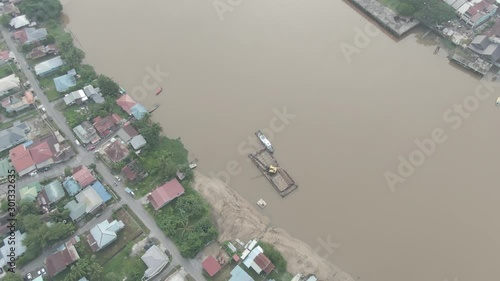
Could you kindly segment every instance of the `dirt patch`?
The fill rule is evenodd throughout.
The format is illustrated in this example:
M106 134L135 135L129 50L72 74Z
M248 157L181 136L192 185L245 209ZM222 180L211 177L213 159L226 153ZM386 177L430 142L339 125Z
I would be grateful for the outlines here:
M353 278L325 259L321 257L307 244L290 236L287 232L282 229L269 226L270 220L257 211L254 206L244 199L237 193L228 187L221 181L217 179L213 179L196 172L194 188L212 205L214 215L219 231L219 235L218 239L221 243L225 241L239 239L245 242L258 237L263 241L274 245L276 249L280 251L288 262L288 271L293 274L301 273L304 274L315 274L320 280L341 281L353 281Z
M132 250L130 255L133 257L137 256L143 252L144 252L144 247L146 244L148 240L147 236L146 238L145 238L137 243L133 245Z

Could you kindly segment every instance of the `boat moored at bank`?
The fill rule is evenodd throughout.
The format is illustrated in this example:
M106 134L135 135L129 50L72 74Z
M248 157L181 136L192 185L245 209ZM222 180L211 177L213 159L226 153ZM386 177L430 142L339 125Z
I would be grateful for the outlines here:
M260 141L270 153L274 153L274 148L273 148L271 143L270 142L263 133L260 130L256 132L256 135Z

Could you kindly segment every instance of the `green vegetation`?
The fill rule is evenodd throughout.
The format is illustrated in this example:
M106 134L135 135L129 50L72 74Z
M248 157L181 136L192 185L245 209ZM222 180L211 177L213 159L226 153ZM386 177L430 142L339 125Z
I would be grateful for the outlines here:
M86 277L92 280L100 281L101 280L108 280L103 278L104 269L98 261L92 256L86 256L78 261L70 267L70 271L63 280L66 281L77 281L84 277Z
M5 77L14 73L13 68L13 66L8 63L0 67L0 77Z
M11 18L8 14L3 14L5 15L0 16L0 24L5 27L9 27L10 26L10 22Z
M82 123L83 121L90 120L98 116L104 117L109 115L115 113L119 115L123 118L127 117L126 113L117 105L113 97L105 97L105 102L101 104L92 103L88 103L84 109L81 109L81 106L76 104L69 106L64 109L63 113L69 126L72 128Z
M23 281L23 278L18 274L17 273L7 272L5 277L0 280L5 281Z
M146 270L146 266L142 260L138 257L130 257L130 251L128 251L129 245L124 249L119 253L111 260L105 264L104 268L106 273L106 280L113 281L122 281L125 277L129 280L140 280Z
M286 271L287 262L280 252L275 249L273 245L263 242L258 243L263 250L265 254L275 266L275 270L269 275L270 279L274 279L279 281L282 280L289 280L293 277Z
M424 1L418 0L380 0L381 3L391 8L401 15L404 16L412 16L424 24L428 26L434 26L450 20L455 18L455 12L453 8L444 2L440 0L428 0Z
M35 115L38 113L35 110L24 115L18 117L9 121L10 122L1 122L0 125L0 130L2 130L11 127L15 121L19 121L18 120L22 122L30 119Z
M189 192L179 198L174 202L170 203L159 211L155 217L158 225L166 234L172 238L177 245L182 255L189 258L194 258L199 251L208 243L215 239L218 234L214 226L211 217L209 207L198 194L189 189Z
M97 79L97 83L103 95L117 95L119 92L119 85L112 79L104 75L99 75Z
M27 248L27 250L25 254L19 258L18 263L20 266L32 260L40 254L44 247L49 246L60 240L69 236L74 233L75 229L74 225L70 223L65 224L57 221L63 220L63 214L56 215L59 219L53 222L53 224L49 227L42 218L39 210L33 202L22 202L19 206L18 213L16 217L20 230L27 233L23 243Z
M29 18L34 19L39 22L43 22L52 19L58 19L62 11L63 7L59 0L27 0L23 1L19 4L19 8L22 14L27 14Z

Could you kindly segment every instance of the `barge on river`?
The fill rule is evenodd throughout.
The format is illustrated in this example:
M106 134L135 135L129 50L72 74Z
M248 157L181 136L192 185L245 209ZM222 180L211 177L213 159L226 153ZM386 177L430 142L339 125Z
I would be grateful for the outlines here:
M277 161L270 152L267 148L262 148L254 153L249 155L250 158L282 197L284 197L289 194L293 191L299 187L287 172L286 170L280 167Z

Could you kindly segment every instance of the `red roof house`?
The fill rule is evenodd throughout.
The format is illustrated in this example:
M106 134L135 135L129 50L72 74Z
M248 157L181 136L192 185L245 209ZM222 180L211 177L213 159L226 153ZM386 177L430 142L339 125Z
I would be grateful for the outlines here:
M131 97L127 94L126 94L117 99L116 102L124 111L126 111L130 116L131 112L131 108L137 104L137 102Z
M155 210L158 210L174 199L180 196L185 193L185 190L176 178L172 180L157 188L151 193L149 194L148 198L152 205Z
M47 161L48 160L52 160L52 158L54 154L49 145L49 143L44 141L34 146L29 148L29 151L34 162L34 163L38 165L43 163Z
M126 165L122 170L123 175L124 174L127 179L127 180L132 181L136 179L137 175L137 174L134 170L132 166L129 164L130 165Z
M93 125L96 129L101 137L105 137L110 134L115 127L116 125L120 123L121 119L117 114L113 114L103 118L99 116L93 119Z
M59 273L75 262L80 259L80 257L75 247L71 242L66 242L64 250L55 253L49 256L45 259L45 263L47 270L48 275L52 277Z
M84 188L96 181L96 179L90 170L85 166L83 166L83 167L73 174L73 179L83 188Z
M255 257L254 261L259 268L267 274L269 274L274 270L275 266L269 259L269 258L262 253L260 253Z
M9 155L12 163L15 169L20 176L22 176L32 171L36 168L35 163L32 158L30 152L22 144L17 146L9 151Z
M121 141L120 139L116 139L116 140L108 145L104 150L104 151L108 158L114 162L118 162L122 160L128 156L129 155L129 151L126 144Z
M211 277L213 277L221 268L220 264L217 261L214 256L208 256L202 263L202 265L204 269L209 275Z

